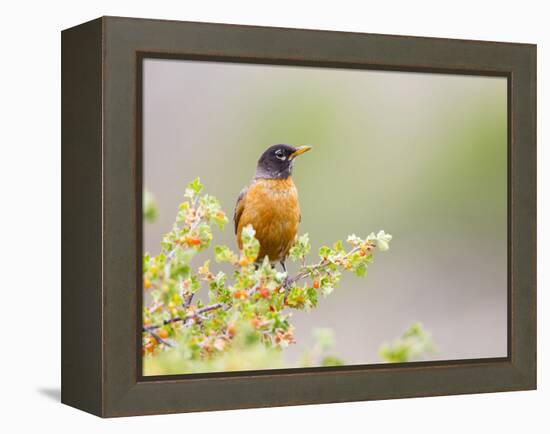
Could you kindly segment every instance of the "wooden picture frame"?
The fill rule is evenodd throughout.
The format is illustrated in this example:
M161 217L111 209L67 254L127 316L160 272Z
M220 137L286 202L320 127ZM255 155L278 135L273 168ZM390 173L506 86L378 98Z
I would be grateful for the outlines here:
M103 417L274 406L536 389L536 46L528 44L472 41L154 20L105 17L62 31L62 402ZM272 64L502 76L508 79L508 356L502 358L224 373L144 378L141 374L141 116L141 62L148 57Z

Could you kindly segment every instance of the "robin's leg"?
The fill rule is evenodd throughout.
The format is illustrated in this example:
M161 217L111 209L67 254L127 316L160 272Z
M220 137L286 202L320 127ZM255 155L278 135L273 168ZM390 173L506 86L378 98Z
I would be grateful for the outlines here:
M291 284L289 276L287 275L284 280L283 282L283 286L285 290L284 302L285 301L286 303L287 298L288 298L290 286ZM285 260L281 260L280 263L285 273L287 272L286 267Z

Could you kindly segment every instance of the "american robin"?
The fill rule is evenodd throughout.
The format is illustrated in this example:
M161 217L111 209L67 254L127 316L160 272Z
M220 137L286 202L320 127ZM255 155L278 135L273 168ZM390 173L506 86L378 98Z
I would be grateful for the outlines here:
M282 144L278 144L270 147L263 153L258 161L255 175L249 185L242 190L237 199L234 215L235 232L239 248L242 248L241 232L244 226L252 225L256 232L255 236L260 244L260 251L257 261L261 261L267 255L271 263L279 262L286 272L285 260L295 241L301 217L297 191L291 175L295 158L311 149L310 146L295 147Z

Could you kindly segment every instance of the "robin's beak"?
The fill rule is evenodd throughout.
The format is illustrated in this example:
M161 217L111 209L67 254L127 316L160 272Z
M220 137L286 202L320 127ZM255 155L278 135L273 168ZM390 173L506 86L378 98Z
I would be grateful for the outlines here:
M298 147L289 157L289 160L293 160L296 157L312 149L312 147L310 146L300 146L302 147Z

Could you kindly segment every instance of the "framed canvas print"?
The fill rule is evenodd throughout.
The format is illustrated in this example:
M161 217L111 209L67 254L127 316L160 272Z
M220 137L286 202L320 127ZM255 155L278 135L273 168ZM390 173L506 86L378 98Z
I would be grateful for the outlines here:
M62 31L62 402L104 417L146 414L533 389L536 383L536 45L503 43L105 17Z

